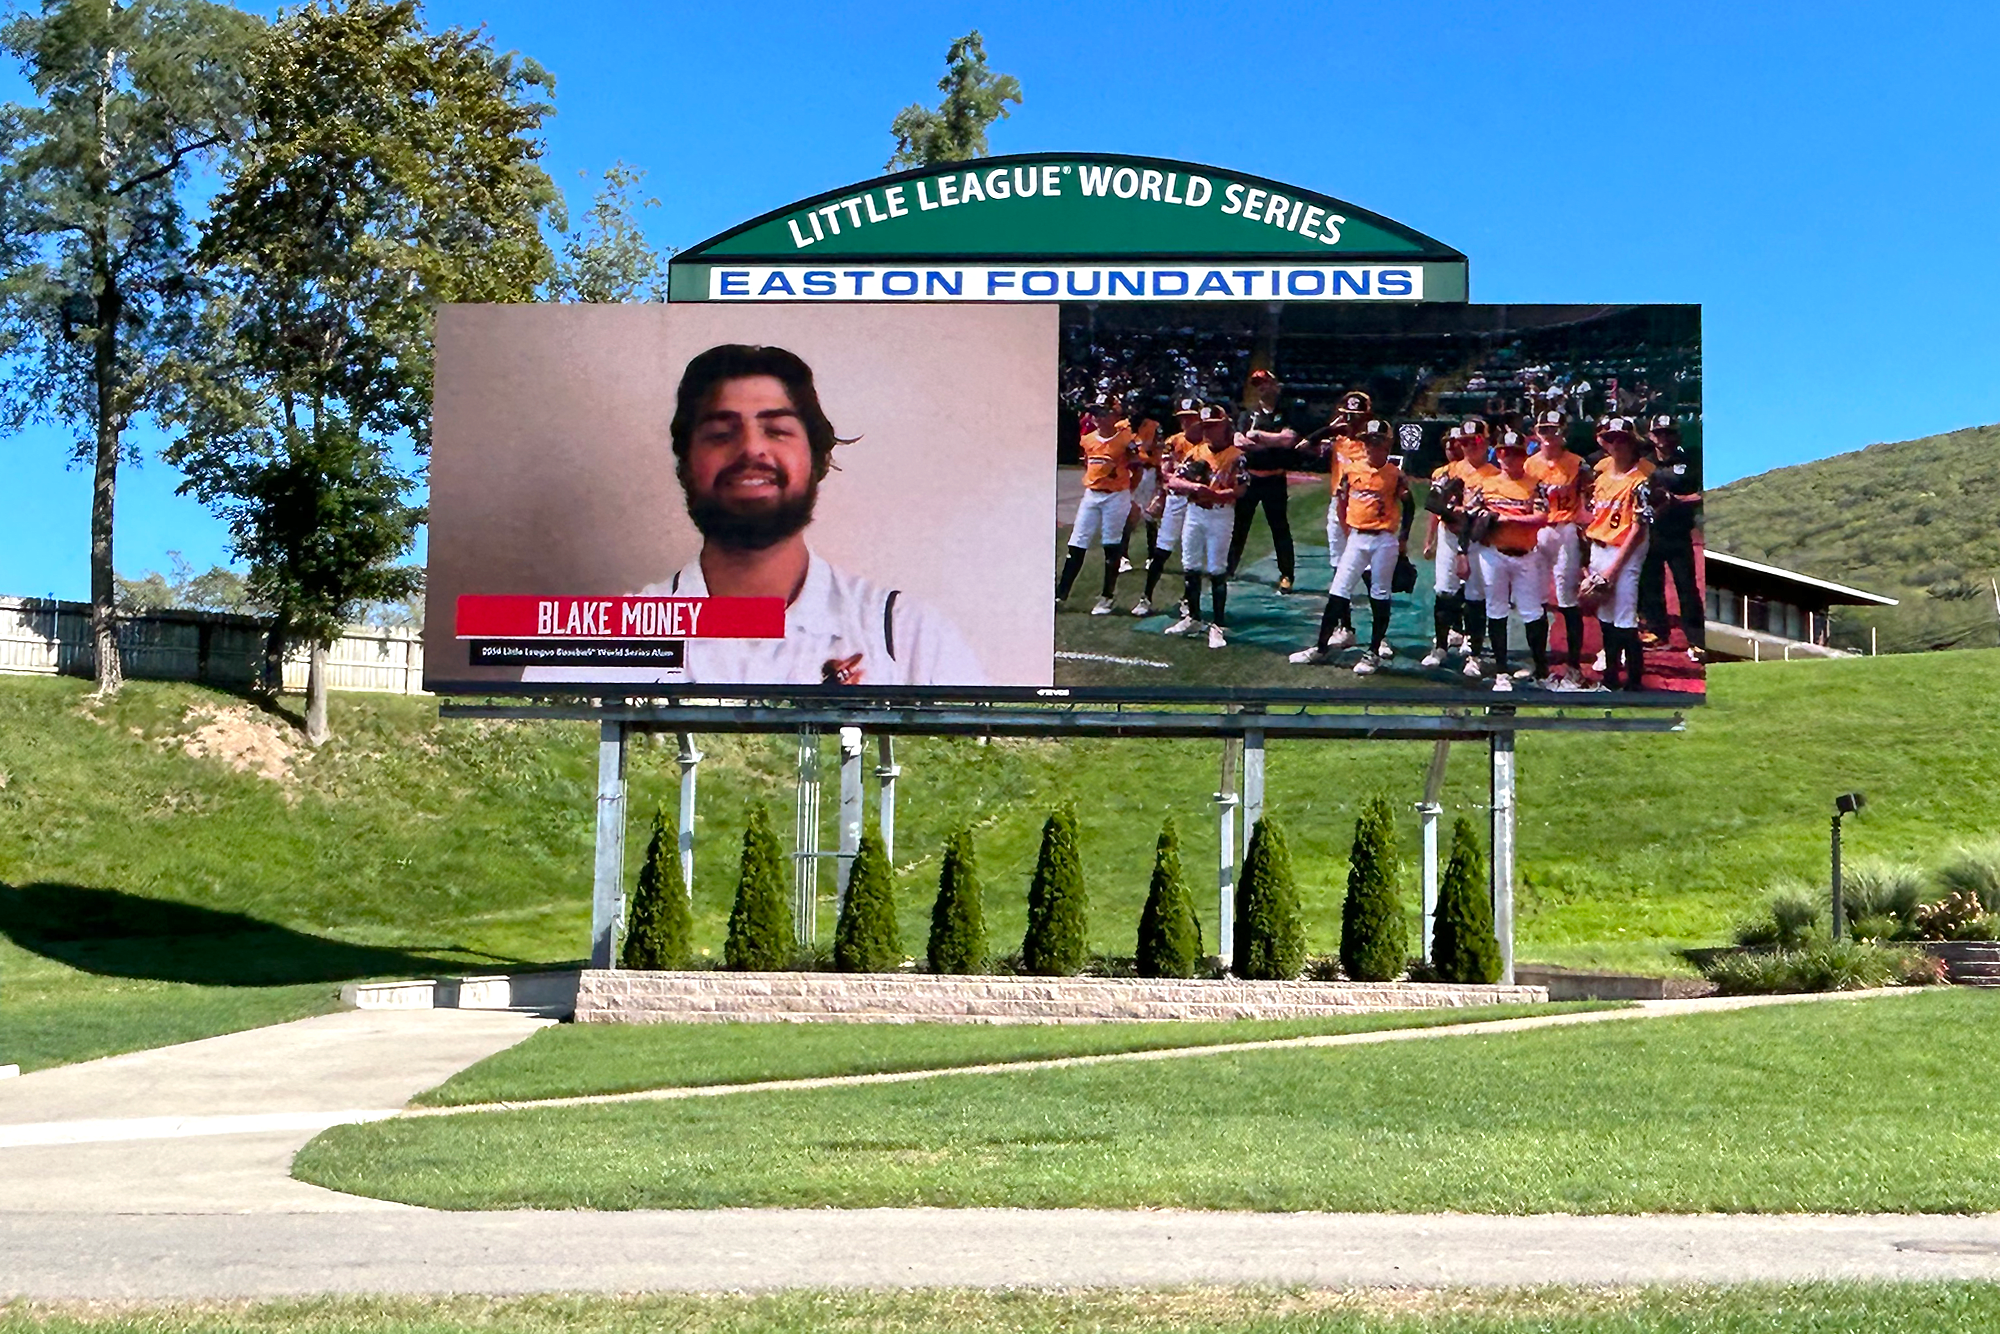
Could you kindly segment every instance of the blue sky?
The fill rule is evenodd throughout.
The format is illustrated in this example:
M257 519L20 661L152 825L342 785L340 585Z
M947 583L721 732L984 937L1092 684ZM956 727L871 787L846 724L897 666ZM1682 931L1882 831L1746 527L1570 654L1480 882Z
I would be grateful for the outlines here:
M1707 464L1714 482L1894 439L2000 420L2000 279L1990 255L2000 211L2000 102L1989 66L2000 45L2000 7L1989 5L1351 3L1340 5L699 5L530 0L431 0L433 24L487 24L498 44L536 57L558 76L558 115L548 124L548 167L578 204L614 159L645 167L662 205L647 223L657 244L684 246L793 199L878 174L892 146L885 128L899 106L931 100L949 40L978 26L995 66L1022 79L1026 103L993 133L994 151L1089 150L1186 158L1298 183L1402 220L1468 253L1474 301L1697 301L1705 306ZM1 442L0 593L86 595L88 476L64 467L63 432L37 429ZM117 539L121 572L163 567L172 548L201 566L227 557L223 531L156 461L122 474Z

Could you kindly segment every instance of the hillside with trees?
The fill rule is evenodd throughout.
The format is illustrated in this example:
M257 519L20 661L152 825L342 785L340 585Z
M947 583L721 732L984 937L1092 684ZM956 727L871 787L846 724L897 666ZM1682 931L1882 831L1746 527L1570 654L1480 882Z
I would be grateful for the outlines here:
M1747 478L1707 492L1705 532L1713 549L1899 598L1895 608L1837 608L1833 618L1834 643L1864 649L1874 627L1883 653L1983 647L2000 644L2000 611L1994 581L2000 574L2000 494L1993 485L1994 459L2000 456L2000 424L1887 443Z

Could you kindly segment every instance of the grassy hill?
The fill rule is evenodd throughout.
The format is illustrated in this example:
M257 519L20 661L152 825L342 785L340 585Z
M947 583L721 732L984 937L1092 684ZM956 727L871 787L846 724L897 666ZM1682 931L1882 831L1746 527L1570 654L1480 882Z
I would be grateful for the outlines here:
M38 1066L323 1010L343 978L505 968L574 960L587 938L595 732L584 724L439 723L431 700L347 695L331 701L338 739L317 753L272 760L286 728L232 697L181 684L134 683L111 705L92 706L86 682L0 677L0 1060ZM1684 736L1523 736L1519 955L1525 960L1663 968L1679 945L1719 941L1783 874L1824 876L1827 808L1834 793L1861 788L1870 807L1849 829L1850 852L1934 860L1955 842L2000 832L2000 654L1961 652L1907 658L1721 666ZM929 740L903 744L897 846L904 948L921 953L944 834L962 821L974 823L995 949L1018 945L1040 823L1052 803L1069 797L1079 806L1095 949L1129 954L1160 821L1175 816L1209 940L1214 941L1214 743ZM1414 811L1430 749L1424 744L1283 742L1270 748L1268 808L1288 825L1316 952L1335 948L1348 845L1362 802L1385 792L1403 813L1406 857L1418 849ZM696 877L698 939L719 955L746 801L770 800L787 826L795 742L777 738L705 737ZM674 799L673 749L647 745L633 757L633 873L653 804ZM1447 811L1483 820L1485 752L1464 746L1452 758ZM830 870L823 884L822 938L832 932ZM241 773L217 751L263 765Z
M1706 534L1717 549L1900 598L1896 608L1836 609L1835 641L1864 647L1874 626L1883 651L1992 646L2000 640L1992 578L2000 573L2000 504L1993 485L1994 460L2000 456L2000 424L1886 444L1753 476L1706 493Z

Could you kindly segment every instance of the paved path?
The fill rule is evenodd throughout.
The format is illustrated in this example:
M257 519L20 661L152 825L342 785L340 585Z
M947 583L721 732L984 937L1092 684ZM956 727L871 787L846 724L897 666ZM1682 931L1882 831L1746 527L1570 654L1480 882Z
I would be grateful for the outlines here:
M352 1012L29 1075L0 1085L0 1298L228 1298L335 1292L395 1293L694 1290L795 1286L1092 1286L1209 1283L1396 1286L1778 1281L1808 1278L2000 1278L2000 1216L1684 1217L1289 1215L1165 1211L879 1210L444 1213L345 1196L291 1180L290 1157L321 1126L394 1114L413 1093L522 1038L546 1021L490 1011ZM1552 1018L1570 1024L1740 1007L1712 1000ZM1451 1028L1285 1041L1284 1046L1330 1046L1448 1036ZM1476 1026L1479 1032L1550 1026L1547 1018ZM1187 1053L1157 1052L1102 1059L1175 1059Z
M1035 1286L1074 1287L1244 1283L1343 1287L1785 1281L1808 1279L2000 1278L2000 1218L1751 1216L1605 1218L972 1210L441 1213L415 1209L391 1213L165 1217L0 1216L0 1298L234 1298L330 1292L411 1293L769 1289L777 1287Z
M389 1210L401 1207L297 1183L288 1175L291 1158L312 1136L329 1125L390 1115L408 1099L466 1066L525 1038L548 1020L493 1010L351 1011L43 1071L0 1082L0 1216L72 1211L185 1213L260 1210Z

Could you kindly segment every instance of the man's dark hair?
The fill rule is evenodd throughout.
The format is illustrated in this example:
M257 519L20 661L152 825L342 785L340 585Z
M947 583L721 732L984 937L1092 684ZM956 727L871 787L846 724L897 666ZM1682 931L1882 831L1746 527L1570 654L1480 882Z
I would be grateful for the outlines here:
M692 433L717 387L730 380L767 375L781 381L804 426L813 456L815 481L823 480L831 465L832 452L839 440L819 401L810 367L794 353L780 347L728 344L709 348L687 364L679 386L676 408L670 427L672 447L683 483L686 479L686 462Z

